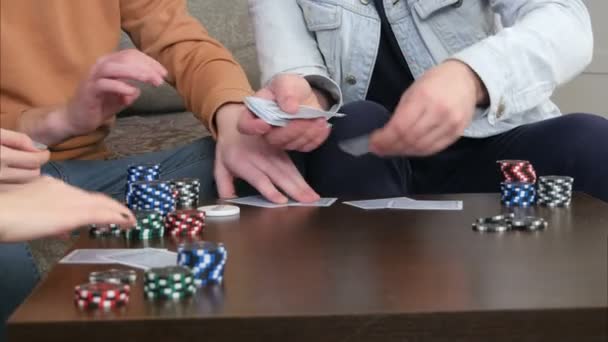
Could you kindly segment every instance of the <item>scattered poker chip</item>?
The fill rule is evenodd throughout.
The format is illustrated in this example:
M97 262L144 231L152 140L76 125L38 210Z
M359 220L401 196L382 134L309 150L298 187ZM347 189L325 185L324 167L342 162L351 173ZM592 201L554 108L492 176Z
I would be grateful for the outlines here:
M499 233L513 230L530 232L542 230L548 227L548 223L545 219L533 216L517 217L514 213L484 218L480 218L475 221L472 226L473 230L478 232Z
M91 224L89 227L89 235L94 238L113 237L117 237L121 235L122 231L121 227L116 224L102 225Z
M103 282L104 283L87 283L75 286L75 294L74 298L76 306L82 309L110 309L126 305L129 300L130 286L125 284L115 284Z
M131 284L135 282L137 278L136 272L132 270L109 269L105 271L97 271L89 273L89 281L92 283L101 283L124 284Z
M209 217L222 217L240 215L240 209L238 206L222 204L218 205L211 205L200 207L199 206L198 210L203 212Z
M213 284L220 284L223 280L224 268L227 261L227 251L224 245L220 243L216 243L205 241L191 242L180 244L178 248L178 264L189 267L194 275L194 282L198 287Z

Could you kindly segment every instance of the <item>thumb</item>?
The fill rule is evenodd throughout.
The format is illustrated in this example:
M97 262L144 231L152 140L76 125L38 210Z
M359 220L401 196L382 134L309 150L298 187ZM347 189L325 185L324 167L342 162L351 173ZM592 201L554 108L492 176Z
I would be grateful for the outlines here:
M249 135L263 135L269 132L272 127L268 124L262 120L254 116L251 112L247 110L240 117L237 126L238 131L242 134Z
M290 93L285 93L287 94L277 94L277 102L280 109L286 113L295 114L299 111L299 102L297 98L294 94Z
M215 180L218 193L219 197L223 199L226 198L233 198L237 197L236 192L234 186L234 178L225 166L220 158L216 160L215 176Z

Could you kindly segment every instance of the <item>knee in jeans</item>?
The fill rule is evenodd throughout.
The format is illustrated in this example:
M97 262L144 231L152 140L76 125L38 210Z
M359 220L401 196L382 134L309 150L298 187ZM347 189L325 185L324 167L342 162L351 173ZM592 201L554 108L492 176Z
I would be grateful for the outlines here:
M390 120L390 114L386 108L379 104L369 101L356 101L344 105L339 111L347 116L332 120L332 135L343 138L347 138L369 133L375 129L383 127Z
M565 124L571 134L570 137L566 137L567 141L566 146L571 149L570 154L580 161L587 161L594 164L595 163L608 159L608 120L601 116L581 113L582 114L570 114L564 116Z
M608 121L606 118L596 115L590 114L579 113L575 114L564 115L564 119L573 132L575 132L578 134L585 135L596 138L601 135L602 136L606 136L608 139Z

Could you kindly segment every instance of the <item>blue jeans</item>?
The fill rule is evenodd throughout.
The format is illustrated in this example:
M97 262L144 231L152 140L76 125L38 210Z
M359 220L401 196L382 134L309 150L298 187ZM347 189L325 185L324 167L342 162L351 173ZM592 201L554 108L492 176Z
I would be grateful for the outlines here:
M80 160L74 161L48 162L42 169L42 173L62 180L72 185L91 191L103 192L119 200L124 200L127 167L132 164L147 163L161 163L161 178L165 179L184 178L199 178L201 182L201 196L202 200L216 198L216 193L213 175L213 166L215 145L211 138L204 138L183 147L167 151L150 153L114 160L84 161ZM26 243L0 244L0 273L2 277L0 284L0 317L3 322L0 326L0 341L3 341L5 327L4 323L15 309L31 291L39 279L39 275Z

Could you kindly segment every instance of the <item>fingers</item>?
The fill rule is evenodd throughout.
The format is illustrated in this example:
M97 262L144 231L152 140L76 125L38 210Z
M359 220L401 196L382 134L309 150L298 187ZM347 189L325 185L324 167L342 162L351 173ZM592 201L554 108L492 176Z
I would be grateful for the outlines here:
M123 227L130 227L135 226L136 220L132 212L127 208L118 202L103 194L95 194L85 193L87 198L82 198L81 201L86 204L89 213L79 225L93 224L117 224Z
M22 169L35 170L40 168L43 164L47 162L50 156L50 152L46 151L28 152L17 150L11 149L4 146L0 146L0 156L2 163L2 165L18 169Z
M20 184L27 183L40 177L40 169L23 169L10 167L6 165L2 165L0 168L0 183L7 183Z
M270 89L274 95L279 106L284 112L293 114L297 113L301 104L306 100L313 96L312 90L308 82L302 76L293 74L282 74L273 79L270 85Z
M131 97L137 94L139 91L137 88L126 83L125 82L112 79L105 78L101 78L96 81L94 87L97 92L112 93L117 95L121 95L127 97Z
M215 163L215 167L214 174L219 197L223 199L230 198L236 198L236 191L234 187L234 179L228 170L227 170L222 161L221 158L217 158Z
M96 78L125 79L138 81L151 84L155 86L159 86L164 83L163 75L153 68L143 65L123 64L115 62L107 62L97 66L94 76Z
M303 152L309 152L316 148L324 142L328 137L330 132L330 128L325 119L317 119L308 123L308 128L298 137L291 142L289 142L285 145L284 149L289 150L293 150Z
M4 129L0 129L0 144L15 149L24 151L39 152L40 150L36 148L31 138L25 134L9 130Z
M286 178L285 184L282 184L280 180L276 180L271 177L271 180L287 193L292 198L297 201L307 203L317 201L320 197L309 185L291 160L286 154L273 160L272 166L282 175Z
M267 199L272 202L280 204L286 203L289 200L282 194L277 189L266 174L256 167L259 165L250 165L245 174L244 172L242 178L254 187Z
M395 113L389 122L382 128L373 133L370 139L370 150L374 153L380 155L398 155L403 154L403 150L412 138L411 135L411 128L423 117L425 108L423 104L415 99L410 99L406 93L397 108Z
M242 134L249 135L263 135L269 132L272 128L271 126L262 120L254 116L251 112L247 110L240 116L237 126L238 131Z

